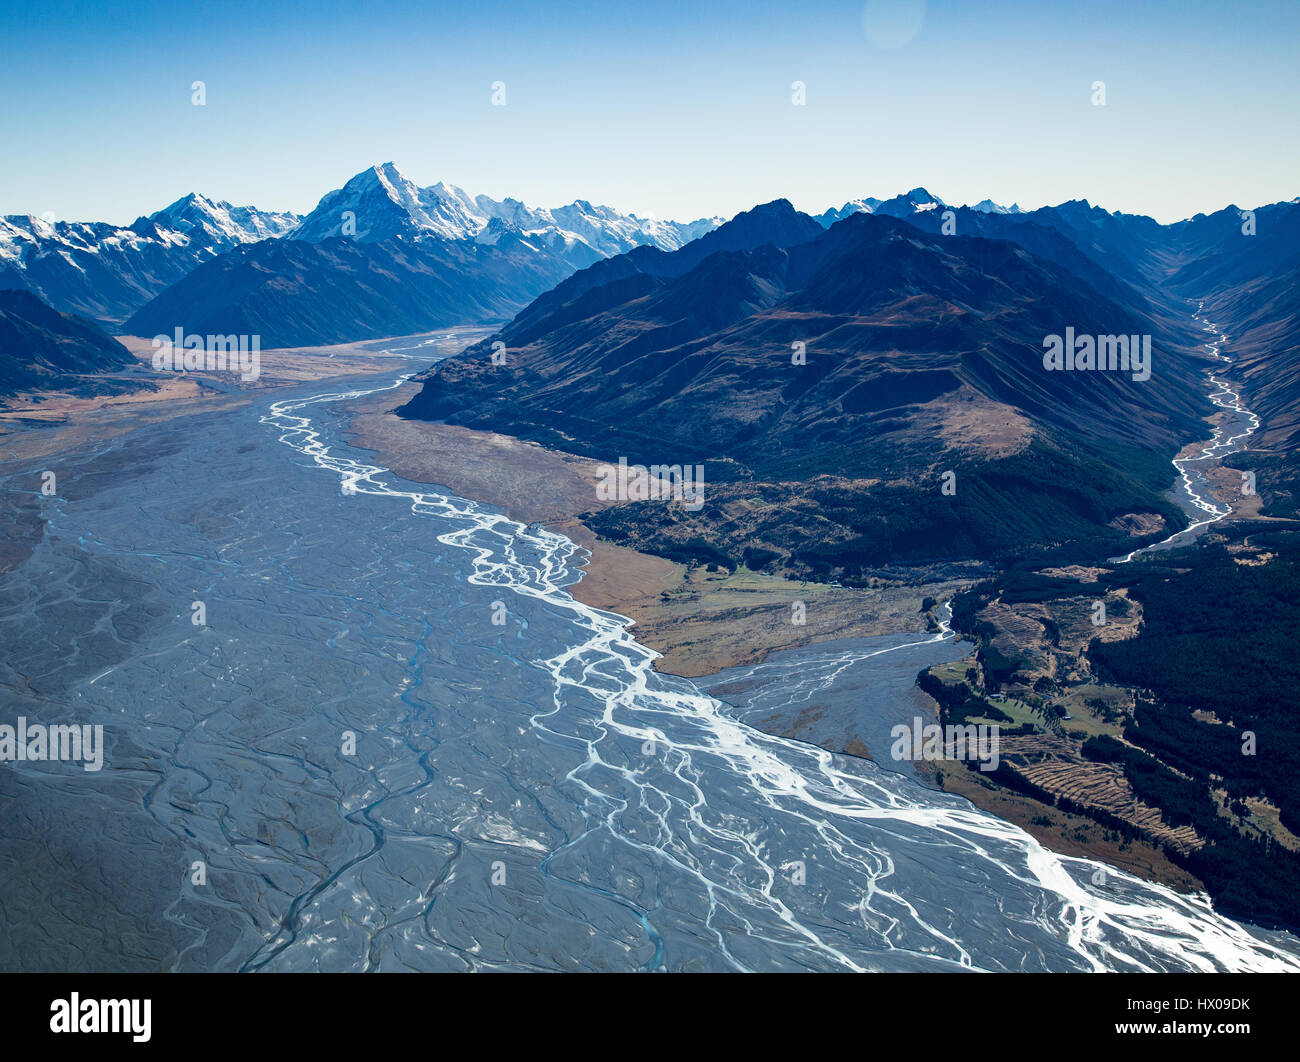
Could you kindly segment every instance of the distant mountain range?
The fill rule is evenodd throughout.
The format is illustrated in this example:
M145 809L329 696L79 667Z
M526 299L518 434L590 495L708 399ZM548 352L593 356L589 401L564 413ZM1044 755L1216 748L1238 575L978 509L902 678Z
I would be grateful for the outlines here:
M510 233L553 251L594 261L644 244L674 250L721 224L722 218L708 218L686 223L645 219L581 200L553 210L533 209L514 199L497 201L483 195L473 196L444 182L420 189L389 162L363 171L338 190L328 193L288 236L293 239L317 242L344 235L344 215L350 213L357 223L353 235L362 242L378 242L399 235L411 236L432 235L448 241L472 240L491 244Z
M389 163L366 170L329 195L281 239L246 245L203 264L140 308L122 326L133 335L165 334L178 326L197 332L259 334L264 347L316 345L419 332L453 324L501 322L574 271L639 244L674 250L716 227L721 219L704 219L687 224L651 221L581 201L553 211L533 210L515 200L496 201L441 184L421 190Z
M950 205L921 187L917 187L908 192L888 200L869 198L851 200L839 209L830 209L816 217L825 228L855 213L873 213L910 220L918 214L942 213ZM1016 214L1022 212L1016 204L1006 208L986 199L974 206L959 208L980 213L1003 214Z
M493 246L505 241L541 260L521 265L522 273L558 278L575 269L642 244L674 250L722 223L720 217L681 223L641 218L580 200L554 210L535 210L516 200L497 201L441 183L422 189L405 178L391 162L362 171L339 189L326 194L311 214L272 213L210 200L193 194L127 227L13 216L0 220L0 286L28 289L59 309L118 325L201 266L231 251L270 240L290 240L316 244L343 237L374 245L398 237ZM204 315L225 314L232 322L249 317L247 305L223 305L219 293L209 291ZM544 289L525 285L508 294L508 314ZM273 250L250 253L253 261L266 252L265 272L284 257ZM421 319L399 301L391 320ZM164 307L189 309L184 292L167 298ZM283 306L288 317L310 316L310 307ZM371 337L346 331L330 335L328 342ZM267 303L276 300L276 283L262 294ZM297 344L303 335L296 332L288 341ZM446 284L454 289L460 282L447 277ZM451 255L461 265L468 255Z
M264 345L346 341L437 327L449 322L439 309L458 293L471 296L466 310L491 314L482 321L504 320L557 280L596 261L643 246L675 251L717 227L724 219L713 217L683 223L644 218L581 200L550 210L532 208L517 200L474 196L446 182L418 188L392 162L368 168L329 194L306 216L241 207L191 194L127 226L15 215L0 219L0 286L29 290L59 310L87 316L114 330L149 331L161 319L161 331L198 325L179 317L195 313L219 331L233 332L249 321L268 323ZM376 245L398 238L504 247L504 258L514 255L522 283L512 287L498 256L486 255L489 276L443 276L436 268L437 259L473 269L474 253L431 251L412 275L393 277L402 286L432 282L433 289L398 299L365 284L350 290L341 277L315 280L306 253L286 255L258 244L289 239L319 245L338 238ZM825 226L861 210L908 218L946 205L922 188L890 200L858 199L817 219ZM314 289L357 302L357 313L324 315L334 324L294 325L321 318ZM228 292L212 288L214 278L238 272L241 263L255 270L266 282L256 294L244 284ZM208 272L201 297L192 282L171 293L199 267L234 252L237 261ZM998 213L1008 210L986 201L974 210ZM293 261L291 275L278 276L276 264ZM333 268L334 259L328 253L319 259L321 268ZM379 270L386 256L382 249L374 257Z
M62 311L78 313L105 322L118 322L170 285L183 278L198 265L240 245L285 235L301 220L295 215L262 212L250 207L235 207L192 194L149 216L124 227L107 224L48 220L23 215L0 218L0 287L27 289Z
M55 311L29 292L17 290L0 290L0 394L10 394L19 390L67 386L69 377L107 372L135 365L135 359L120 343L107 335L91 321Z

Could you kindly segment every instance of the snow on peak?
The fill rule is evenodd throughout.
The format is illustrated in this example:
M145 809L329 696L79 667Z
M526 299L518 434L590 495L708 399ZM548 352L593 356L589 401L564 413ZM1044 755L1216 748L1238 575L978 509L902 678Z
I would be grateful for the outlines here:
M932 211L946 206L943 200L929 192L924 187L917 187L908 191L904 196L897 197L889 202L901 206L910 205L912 213L916 213Z
M223 201L213 201L200 194L190 193L135 224L136 229L145 221L161 233L173 234L185 240L194 241L214 249L227 249L236 245L282 236L300 220L295 214L264 212L248 206L238 207Z
M236 206L192 192L127 226L18 215L0 218L0 266L24 273L37 261L60 274L74 272L84 277L92 261L115 278L110 291L84 292L84 279L66 283L56 277L42 287L43 297L93 315L122 316L197 265L242 244L283 237L315 242L345 236L372 242L399 236L513 245L561 256L576 267L647 244L673 251L723 223L723 218L704 218L685 223L642 218L582 199L553 210L531 208L519 200L475 196L444 181L421 189L391 161L366 168L323 197L308 216L261 211L251 206Z
M869 197L849 201L840 209L830 208L816 218L823 226L827 227L856 213L874 213L881 204L882 200Z
M370 243L401 234L494 244L509 230L532 244L563 249L583 244L598 256L610 256L647 243L672 251L717 226L723 219L702 219L687 224L644 219L584 200L551 210L531 207L516 199L495 200L485 195L474 196L444 181L420 189L389 162L359 173L340 189L327 194L293 232L292 237L315 242L343 234L348 212L352 213L347 234ZM497 219L503 226L490 225Z

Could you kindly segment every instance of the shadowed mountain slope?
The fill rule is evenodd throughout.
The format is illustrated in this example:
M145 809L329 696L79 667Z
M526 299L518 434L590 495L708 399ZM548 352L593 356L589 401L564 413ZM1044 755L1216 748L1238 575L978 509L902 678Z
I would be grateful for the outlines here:
M69 377L113 371L135 364L135 360L126 349L89 320L57 312L29 292L17 290L0 290L0 393L7 394L26 388L58 387L66 383Z
M817 531L820 542L853 542L854 564L899 554L893 534L886 549L859 525L859 516L913 527L922 557L990 556L1014 539L989 525L1016 519L1043 530L1034 544L1047 546L1089 535L1110 538L1109 521L1137 509L1169 522L1180 518L1158 495L1169 483L1169 456L1202 430L1206 404L1185 327L1172 332L1141 312L1142 299L1112 277L1110 299L1080 276L1100 268L1042 229L1035 237L1078 265L1078 273L1005 240L930 235L897 218L858 212L824 230L779 200L749 212L676 253L636 250L582 271L533 303L492 339L428 371L421 391L401 413L523 436L564 450L649 464L705 463L721 507L696 518L676 512L640 545L709 535L732 561L761 542L771 547L778 523L809 532L833 509L841 515ZM1134 381L1130 372L1048 372L1043 365L1043 339L1070 326L1079 334L1155 334L1151 379ZM970 493L940 499L938 475L960 466L972 474ZM640 528L617 527L625 538L658 521L642 507ZM810 498L816 478L843 497ZM620 513L634 504L600 514L598 525L611 530ZM751 499L747 516L727 509L742 493ZM801 548L786 540L773 550L793 561ZM506 345L505 365L491 361L495 342ZM962 507L977 504L986 511L979 518Z

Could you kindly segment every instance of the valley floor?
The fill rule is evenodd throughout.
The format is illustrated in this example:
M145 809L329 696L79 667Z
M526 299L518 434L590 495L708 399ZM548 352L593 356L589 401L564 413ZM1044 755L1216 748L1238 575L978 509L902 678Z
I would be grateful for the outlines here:
M506 436L452 425L403 419L389 412L415 393L415 384L354 403L350 442L376 454L376 460L410 481L444 486L463 497L500 507L517 520L547 524L586 548L591 554L583 579L571 589L580 602L627 616L634 621L637 640L661 654L656 669L693 678L760 661L770 653L827 641L926 630L921 604L927 596L940 601L971 581L943 577L923 585L852 589L767 576L741 569L733 573L691 567L599 539L583 522L580 516L608 505L596 496L599 462Z
M350 403L349 441L407 480L447 487L459 496L500 508L519 521L545 524L584 546L591 554L583 578L570 590L580 602L630 618L638 641L661 655L654 665L661 671L695 679L757 664L774 654L828 642L934 630L933 612L923 606L949 599L985 572L940 573L924 584L850 588L771 577L741 568L734 572L681 564L599 539L581 517L605 506L595 491L600 462L509 437L450 425L402 419L392 414L419 386L409 383ZM395 348L422 353L396 356L379 343L264 353L261 378L252 386L231 385L228 379L200 373L160 378L150 369L148 341L122 340L141 360L140 372L120 374L134 391L101 396L50 393L19 396L0 402L0 459L26 460L77 448L164 420L238 408L268 389L424 368L428 354L453 352L456 342L438 351L435 338ZM960 768L928 772L929 782L1021 827L1056 852L1092 858L1182 890L1199 890L1199 879L1171 860L1160 837L1124 836L1084 815L1056 807ZM777 735L810 740L836 752L864 755L877 744L850 730L826 740L797 731L799 724L775 714L752 723ZM1028 643L1010 618L988 613L982 616L1009 642L1002 648L1027 660L1061 651L1044 640L1044 628L1033 624ZM25 525L21 513L4 513L6 532L0 572L22 561L38 527ZM1095 703L1082 695L1066 699L1078 729L1118 734L1102 720L1089 730ZM1028 675L1017 696L1037 701L1031 683L1046 674L1058 699L1073 683L1053 666ZM945 683L963 687L975 655L935 669ZM1090 803L1071 777L1038 782ZM1215 471L1223 496L1235 485L1235 472ZM1063 762L1060 755L1033 755L1024 763ZM1254 505L1238 506L1238 516L1255 516ZM1096 766L1074 757L1079 766L1095 772ZM1090 630L1080 612L1081 639ZM1128 822L1124 808L1107 810ZM1013 737L1004 751L1017 758ZM1053 718L1044 736L1061 729Z
M75 448L153 423L246 405L255 394L313 381L379 373L394 366L394 358L377 353L370 344L347 344L330 347L262 351L259 379L244 385L234 374L209 372L161 373L151 368L152 348L149 340L125 335L117 339L140 360L139 367L125 372L84 377L67 389L25 392L0 396L0 460L24 460ZM92 393L111 389L113 393Z
M914 585L850 589L698 564L689 566L602 540L582 520L608 504L596 498L599 462L502 435L398 417L391 412L416 391L415 384L353 404L352 442L407 479L442 485L461 495L503 508L518 520L547 524L587 548L591 556L582 580L570 590L580 601L631 618L637 640L659 653L656 669L693 678L736 672L783 652L826 642L916 631L935 623L923 605L945 600L974 581L950 577ZM1094 859L1183 891L1202 892L1206 887L1184 858L1205 843L1196 831L1136 797L1115 766L1093 762L1079 753L1078 743L1097 733L1123 737L1123 722L1132 712L1132 690L1101 697L1086 664L1086 648L1098 631L1089 623L1089 589L1098 572L1061 570L1052 574L1084 586L1067 626L1058 607L1025 618L988 609L980 616L1008 656L1022 662L1013 696L995 698L1008 733L1009 781L955 765L919 765L929 782L1021 827L1056 852ZM890 769L864 725L855 731L851 713L841 708L833 733L801 732L828 714L829 689L795 715L779 713L749 717L751 724L780 736L798 738L837 752L870 757ZM1241 497L1239 473L1214 460L1198 468L1196 486L1222 511L1233 510L1236 520L1260 521L1258 497ZM981 652L931 669L931 677L973 696L986 696ZM1102 640L1134 637L1140 629L1141 615L1120 593L1110 603L1112 618ZM1214 417L1215 438L1235 438L1232 415L1242 415L1240 407ZM1181 468L1216 453L1197 441L1180 453ZM1278 825L1273 838L1288 848L1291 837ZM804 625L791 622L797 608L807 617Z
M579 601L632 618L636 640L661 654L655 669L696 679L726 674L800 647L925 630L930 619L921 606L927 597L942 602L975 580L941 579L919 585L853 589L765 576L742 568L735 572L688 566L599 539L583 522L580 515L605 506L595 496L598 462L509 437L447 424L407 420L391 413L417 386L412 384L351 404L350 441L408 480L447 487L458 495L501 507L517 520L544 523L584 546L591 554L583 579L570 590ZM1201 880L1168 857L1158 814L1153 817L1159 836L1125 835L1089 817L1085 810L1052 806L962 766L919 764L918 773L930 783L1024 829L1052 851L1100 861L1185 892L1203 892ZM808 732L808 719L825 719L836 695L828 687L798 715L756 713L746 721L773 734L809 741L834 752L867 757L896 770L863 726L854 730L853 713L839 706L846 725L820 735ZM1087 805L1091 802L1074 777L1097 768L1079 757L1062 757L1058 751L1030 758L1063 766L1066 775L1052 783ZM973 653L937 669L956 684L979 657ZM1082 695L1068 699L1079 726L1087 727L1092 715ZM1037 739L1051 741L1060 724L1030 713L1044 734ZM1008 736L1004 751L1020 762L1019 745L1031 739ZM1079 607L1080 652L1090 631L1086 609ZM790 622L795 602L804 603L806 625ZM1129 820L1128 803L1141 810L1125 789L1119 815ZM1014 628L1009 617L993 617L999 630ZM1118 636L1122 622L1117 608L1109 633ZM935 702L919 694L927 715L933 715ZM1043 628L1031 623L1035 644L1043 641ZM1061 572L1088 582L1093 572Z

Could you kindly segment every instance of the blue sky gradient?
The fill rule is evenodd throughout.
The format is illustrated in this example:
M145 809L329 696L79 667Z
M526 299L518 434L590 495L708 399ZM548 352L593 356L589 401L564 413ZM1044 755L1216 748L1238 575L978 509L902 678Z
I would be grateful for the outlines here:
M6 0L1 12L0 212L126 223L193 190L239 204L303 212L368 164L392 160L421 186L443 179L475 192L551 207L580 197L641 214L684 219L735 212L782 195L811 213L863 196L887 197L921 184L953 204L984 199L1032 207L1077 198L1170 221L1227 205L1254 206L1300 195L1300 3L1098 2L990 3L906 0L648 4L362 3L22 3ZM190 104L194 80L207 83L207 106ZM507 106L491 106L491 84L505 81ZM790 103L795 79L807 84L807 106ZM1092 83L1106 82L1107 106L1092 105ZM895 30L920 27L907 42Z

